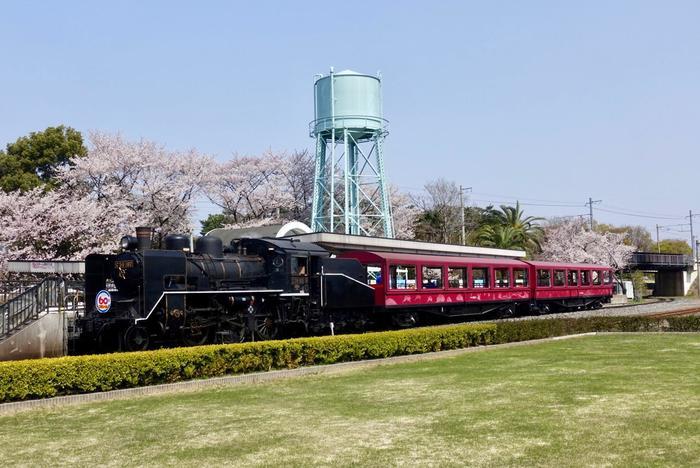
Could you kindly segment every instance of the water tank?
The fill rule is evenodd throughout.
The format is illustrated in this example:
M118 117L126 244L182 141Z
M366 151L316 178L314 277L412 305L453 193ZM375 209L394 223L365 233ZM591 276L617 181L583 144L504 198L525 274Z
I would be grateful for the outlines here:
M330 133L332 129L351 129L353 134L356 138L366 136L376 130L380 130L386 125L382 116L381 83L378 77L358 73L348 70L337 73L332 73L316 80L314 88L315 96L315 118L311 128L311 134L323 134Z

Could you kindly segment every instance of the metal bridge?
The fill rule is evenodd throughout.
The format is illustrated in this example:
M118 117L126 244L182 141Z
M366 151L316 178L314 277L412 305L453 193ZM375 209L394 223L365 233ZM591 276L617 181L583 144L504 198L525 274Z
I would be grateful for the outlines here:
M646 252L635 252L627 268L638 270L651 270L655 271L668 270L673 270L678 271L691 269L694 263L691 255L679 254L665 254Z
M653 294L659 296L683 296L688 293L694 281L697 281L697 271L693 269L695 267L692 255L676 254L665 254L649 252L635 252L630 262L627 267L628 270L635 270L647 272L655 272L654 277L654 285Z

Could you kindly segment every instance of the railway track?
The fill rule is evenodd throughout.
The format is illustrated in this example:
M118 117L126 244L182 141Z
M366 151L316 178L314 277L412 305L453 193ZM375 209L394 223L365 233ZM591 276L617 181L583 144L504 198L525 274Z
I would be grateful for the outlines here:
M671 311L657 313L647 314L643 315L646 317L657 318L662 318L678 316L683 316L700 314L700 307L693 307L689 308Z
M670 303L674 302L675 298L660 298L655 300L639 303L635 303L612 305L605 305L603 309L620 309L636 307L662 303Z

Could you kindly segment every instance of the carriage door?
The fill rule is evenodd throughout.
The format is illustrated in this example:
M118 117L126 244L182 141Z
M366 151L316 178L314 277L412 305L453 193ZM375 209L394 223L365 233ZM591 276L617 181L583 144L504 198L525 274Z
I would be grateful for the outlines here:
M309 284L308 280L309 276L309 258L306 256L291 256L291 284L293 292L298 292L309 293Z

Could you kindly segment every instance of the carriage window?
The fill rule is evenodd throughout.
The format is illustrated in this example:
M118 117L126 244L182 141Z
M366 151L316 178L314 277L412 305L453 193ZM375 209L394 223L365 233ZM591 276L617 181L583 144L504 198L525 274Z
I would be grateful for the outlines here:
M500 288L506 288L510 287L510 283L509 272L507 268L500 268L495 270L495 287Z
M382 280L381 269L380 265L376 264L369 264L365 266L367 281L367 285L378 285L382 284Z
M601 284L601 280L600 271L596 270L591 271L592 283L594 285L599 285Z
M428 289L435 289L443 287L443 267L423 266L422 271L422 287Z
M550 287L551 285L551 274L550 270L545 270L539 269L541 270L537 270L537 286L540 287Z
M590 271L586 270L581 270L580 275L581 285L589 285L590 283Z
M604 272L603 270L603 281L606 285L607 284L611 283L611 274L609 270L605 270Z
M488 288L489 286L488 272L488 268L472 268L472 288Z
M514 283L514 287L528 287L528 271L525 269L513 269Z
M554 286L564 286L565 284L565 271L563 270L554 270Z
M448 267L448 280L450 288L467 288L467 269L464 267Z
M390 270L390 287L394 289L416 289L416 267L412 265L391 265Z
M568 286L577 286L578 284L578 271L576 270L568 270L567 281Z

